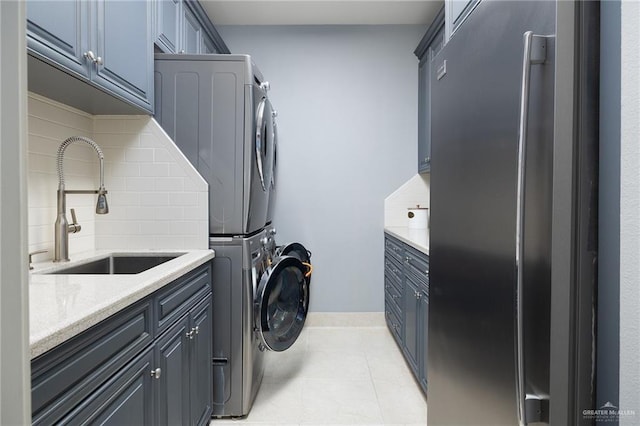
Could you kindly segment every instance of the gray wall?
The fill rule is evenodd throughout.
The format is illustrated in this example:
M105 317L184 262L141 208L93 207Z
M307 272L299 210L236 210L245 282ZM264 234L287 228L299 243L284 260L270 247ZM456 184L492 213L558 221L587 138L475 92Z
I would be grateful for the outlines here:
M317 312L362 312L383 311L383 234L384 198L417 172L417 60L412 52L426 28L421 26L220 26L219 31L232 52L250 54L271 85L270 97L278 114L279 144L278 148L277 201L274 219L279 242L300 241L313 253L314 272L311 297L311 310Z
M27 120L26 63L25 2L0 1L0 50L2 57L0 66L0 281L0 425L20 425L29 424L31 419L30 394L29 329L28 323L27 234L26 172Z

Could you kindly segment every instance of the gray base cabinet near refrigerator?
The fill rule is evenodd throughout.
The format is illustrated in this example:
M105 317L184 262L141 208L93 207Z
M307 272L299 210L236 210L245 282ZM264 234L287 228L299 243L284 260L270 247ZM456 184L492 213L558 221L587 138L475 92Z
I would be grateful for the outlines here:
M415 249L386 233L385 234L385 315L387 324L402 351L404 356L412 371L426 394L427 388L427 344L429 293L429 259L427 255Z
M212 409L211 379L212 327L211 264L207 263L197 268L159 290L46 353L32 360L32 421L34 425L65 424L205 425L209 423Z

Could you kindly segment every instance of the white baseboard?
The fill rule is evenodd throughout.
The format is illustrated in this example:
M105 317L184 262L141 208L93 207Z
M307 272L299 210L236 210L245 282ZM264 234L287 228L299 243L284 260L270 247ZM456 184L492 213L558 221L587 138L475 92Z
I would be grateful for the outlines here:
M310 312L305 322L305 326L314 327L381 327L385 326L384 312Z

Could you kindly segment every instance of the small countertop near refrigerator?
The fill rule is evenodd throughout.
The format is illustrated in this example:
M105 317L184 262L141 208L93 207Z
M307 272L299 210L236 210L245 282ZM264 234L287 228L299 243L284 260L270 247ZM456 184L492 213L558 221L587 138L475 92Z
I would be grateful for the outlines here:
M197 267L212 259L215 255L213 250L153 250L139 251L123 250L90 251L74 256L72 262L61 264L47 262L34 264L35 269L29 274L30 351L32 359L69 339L150 294ZM166 253L181 254L176 258L137 274L97 275L45 275L49 272L102 258L114 253L125 254Z
M416 249L428 255L429 255L429 229L413 229L405 227L388 226L384 228L385 232L394 237Z

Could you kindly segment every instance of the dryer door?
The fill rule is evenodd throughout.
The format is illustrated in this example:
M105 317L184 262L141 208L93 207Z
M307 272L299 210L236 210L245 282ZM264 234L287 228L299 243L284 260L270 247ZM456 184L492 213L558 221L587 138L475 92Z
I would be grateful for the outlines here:
M305 276L305 267L299 259L291 256L284 256L275 259L274 264L268 268L262 277L259 284L255 302L256 324L257 332L265 347L274 351L283 351L289 348L296 340L301 332L308 313L309 286Z
M256 113L255 153L258 172L263 191L267 191L271 183L272 175L273 151L273 140L274 136L272 112L272 108L268 98L263 97L258 105Z

